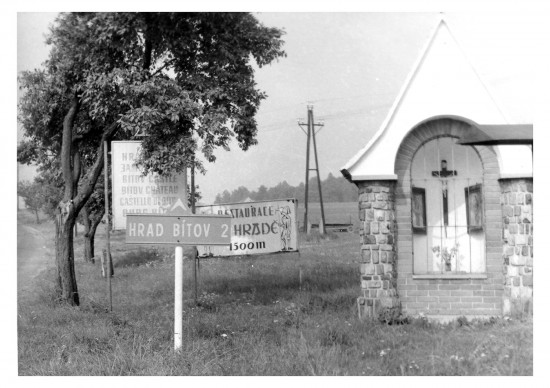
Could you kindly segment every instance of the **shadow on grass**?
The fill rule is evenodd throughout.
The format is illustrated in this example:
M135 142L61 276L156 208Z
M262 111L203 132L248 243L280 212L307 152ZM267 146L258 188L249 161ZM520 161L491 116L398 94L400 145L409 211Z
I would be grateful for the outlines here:
M130 267L135 267L143 265L161 262L165 260L166 256L164 253L155 248L151 249L144 248L140 248L135 251L130 251L122 255L113 258L113 264L115 268Z
M312 243L310 242L320 243L326 241L338 240L339 238L338 234L332 231L326 231L324 235L321 235L318 229L314 229L308 234L301 231L300 234L300 242L307 242Z

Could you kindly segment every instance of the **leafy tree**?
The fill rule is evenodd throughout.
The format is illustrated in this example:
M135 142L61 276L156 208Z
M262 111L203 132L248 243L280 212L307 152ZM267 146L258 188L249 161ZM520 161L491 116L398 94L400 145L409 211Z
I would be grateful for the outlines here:
M250 194L249 190L245 187L244 186L240 186L240 187L233 191L230 198L230 202L239 202L243 201L248 198Z
M220 201L216 203L227 203L231 202L231 195L228 190L224 190L220 198Z
M20 74L20 85L24 92L19 108L19 119L27 138L18 146L18 157L20 161L46 164L58 160L63 184L63 197L56 207L56 246L57 280L62 300L78 306L79 298L74 269L73 229L77 216L91 197L103 168L104 143L114 139L129 139L138 132L145 135L138 161L146 173L170 174L180 172L193 161L199 170L204 171L204 167L193 157L199 148L208 161L215 161L214 150L219 147L228 150L232 137L244 151L256 143L257 128L254 117L265 94L256 88L252 61L261 67L284 55L281 29L263 27L252 15L245 13L70 13L59 15L46 41L52 46L49 58L41 69Z
M200 189L199 185L195 185L195 191L194 195L195 199L195 204L196 204L202 199L202 195L199 190L201 190ZM188 203L188 207L191 208L191 189L190 185L187 185Z
M26 208L30 211L35 214L36 218L36 223L39 224L40 222L39 216L39 212L42 208L44 203L44 198L43 194L41 190L41 185L36 182L23 181L18 183L17 188L17 192L19 196L23 198L25 201Z
M256 193L252 192L251 194L254 199L259 201L267 199L268 194L268 190L266 186L265 185L261 185Z

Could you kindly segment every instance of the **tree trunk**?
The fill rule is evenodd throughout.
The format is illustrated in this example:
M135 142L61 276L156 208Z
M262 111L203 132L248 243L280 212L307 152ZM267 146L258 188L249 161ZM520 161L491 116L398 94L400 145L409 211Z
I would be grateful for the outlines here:
M92 236L88 235L84 237L84 257L85 261L91 263L95 263L94 254L94 236Z
M93 221L91 226L88 232L85 236L85 257L87 261L94 263L95 251L95 234L98 226L101 222L101 217Z
M38 224L40 224L39 214L38 210L35 210L36 222Z
M84 257L86 262L90 262L94 263L95 251L95 234L105 212L104 208L98 213L93 213L93 216L91 217L87 206L82 207L82 218L85 230L84 235Z
M76 280L74 265L73 227L74 229L75 219L74 207L71 201L64 203L62 202L58 208L56 219L56 256L58 288L61 300L72 305L79 306L79 297Z
M72 166L73 125L79 106L79 102L78 97L74 96L71 107L65 116L63 124L62 146L60 156L61 166L64 182L64 196L62 201L58 205L56 217L56 239L55 237L58 290L62 301L71 305L79 305L79 298L74 267L74 253L73 240L74 226L78 212L73 201L75 193L75 187Z
M91 226L89 234L90 234L89 238L90 240L91 252L93 258L95 256L94 251L95 238L95 234L97 230L98 225L101 223L102 215L94 219ZM101 213L104 214L104 213L105 212Z
M93 239L93 235L90 239L91 223L87 206L86 205L81 209L82 215L82 220L84 227L84 258L85 262L93 262L94 252Z
M116 132L117 126L116 121L105 129L98 147L98 155L81 185L76 184L75 180L80 181L80 165L79 156L75 158L75 164L71 163L74 155L72 150L74 121L79 108L80 102L75 94L70 108L65 117L63 124L62 146L60 155L61 167L64 183L64 196L58 207L58 213L56 219L56 255L58 284L62 301L72 305L79 305L79 296L77 288L74 264L73 228L76 221L76 217L91 195L103 168L103 152L104 142L109 139Z

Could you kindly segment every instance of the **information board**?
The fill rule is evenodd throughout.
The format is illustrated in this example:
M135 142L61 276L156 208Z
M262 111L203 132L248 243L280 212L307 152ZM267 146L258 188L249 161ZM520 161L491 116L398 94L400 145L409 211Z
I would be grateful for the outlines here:
M153 174L144 176L134 163L140 148L141 141L112 141L111 145L112 193L113 229L117 230L126 228L126 214L161 214L178 200L186 201L186 173L164 177Z
M216 245L229 245L230 241L230 217L226 215L183 215L179 216L171 215L161 215L143 214L141 215L127 214L126 239L126 244L159 244L182 245L197 245L201 244Z
M265 201L199 206L196 209L197 214L225 214L231 216L231 244L227 247L216 247L198 246L199 256L225 256L259 254L282 252L293 252L298 251L297 214L297 199L286 199L285 200Z

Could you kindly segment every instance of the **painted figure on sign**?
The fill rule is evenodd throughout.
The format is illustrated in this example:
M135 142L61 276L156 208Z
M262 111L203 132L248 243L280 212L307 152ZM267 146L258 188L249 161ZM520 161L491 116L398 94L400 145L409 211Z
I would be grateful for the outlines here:
M278 222L280 233L282 251L290 250L291 230L291 217L290 215L291 211L289 206L280 207L277 211L279 214L279 222Z

